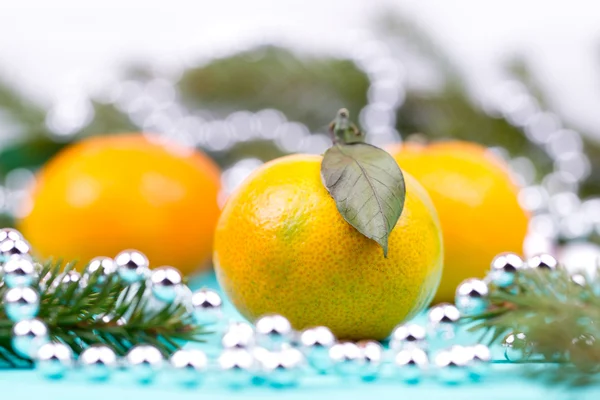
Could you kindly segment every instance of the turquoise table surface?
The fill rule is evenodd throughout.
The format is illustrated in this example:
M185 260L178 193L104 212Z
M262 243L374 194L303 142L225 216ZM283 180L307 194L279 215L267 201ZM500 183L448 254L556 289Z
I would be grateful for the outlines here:
M483 382L466 382L460 385L452 386L443 385L430 378L426 378L420 384L408 385L386 378L367 383L352 379L344 379L331 375L324 376L310 375L301 380L297 387L286 389L276 389L260 386L251 386L236 390L228 389L223 383L222 379L226 379L225 375L213 374L208 376L204 384L195 388L182 388L175 385L172 381L170 373L164 372L154 383L143 386L135 383L126 372L116 372L110 381L103 383L89 383L78 371L73 371L61 380L53 381L40 377L35 370L0 370L0 400L60 400L99 400L142 399L147 400L184 399L269 399L274 398L324 400L339 398L346 400L363 399L458 399L462 400L471 399L491 400L504 399L600 399L600 387L581 389L567 389L560 387L545 386L522 377L525 367L498 362L492 364L489 376ZM218 288L214 275L210 274L193 280L192 287L204 286ZM229 304L225 304L226 312L234 318L241 318Z

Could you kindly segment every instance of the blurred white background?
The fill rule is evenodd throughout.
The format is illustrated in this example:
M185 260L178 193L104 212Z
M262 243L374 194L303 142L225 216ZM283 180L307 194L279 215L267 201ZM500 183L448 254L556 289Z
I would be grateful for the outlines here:
M475 96L484 96L501 78L501 62L514 53L523 53L547 89L555 107L584 130L600 137L600 3L589 0L556 1L480 0L265 0L243 1L174 0L166 1L136 0L0 0L0 73L43 104L49 104L65 90L92 91L115 78L115 74L133 61L151 61L161 68L176 70L197 60L260 41L292 44L303 50L317 52L335 50L350 30L370 27L374 17L386 7L391 7L414 19L446 49L462 69Z

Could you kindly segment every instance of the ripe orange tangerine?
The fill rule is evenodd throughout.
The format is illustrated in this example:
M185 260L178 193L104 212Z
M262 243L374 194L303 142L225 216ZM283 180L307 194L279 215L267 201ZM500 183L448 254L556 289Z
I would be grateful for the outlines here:
M366 237L345 221L338 211L334 200L323 185L320 172L322 156L295 155L281 158L265 164L251 175L229 198L218 222L215 239L214 262L220 284L241 314L253 321L265 314L278 313L288 318L296 329L322 325L329 327L337 337L345 339L385 339L396 325L414 316L429 304L440 280L443 260L442 237L437 215L427 193L415 179L405 173L406 198L401 216L389 237L387 259L383 255L382 248L374 241Z
M206 264L211 255L214 229L220 212L217 201L220 184L219 170L213 161L203 153L161 140L156 136L137 134L92 137L70 146L56 156L42 168L32 191L33 207L30 213L18 222L18 226L40 256L44 258L52 257L85 262L96 256L114 256L123 249L134 248L145 253L153 266L172 265L187 274Z

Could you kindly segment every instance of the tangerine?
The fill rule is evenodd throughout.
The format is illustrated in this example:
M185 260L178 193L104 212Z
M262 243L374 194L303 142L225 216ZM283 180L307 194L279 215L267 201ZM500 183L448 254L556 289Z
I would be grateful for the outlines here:
M188 274L208 261L212 252L213 234L220 210L216 201L220 186L219 168L203 153L161 140L154 136L139 134L124 134L89 138L70 146L58 154L42 168L32 191L33 207L30 213L17 223L19 228L42 258L52 257L85 262L96 256L114 256L123 249L134 248L145 253L153 265L173 265Z
M269 162L253 173L228 199L217 225L213 260L219 282L240 313L252 321L265 314L276 313L287 317L297 330L313 326L328 326L337 337L345 339L385 339L396 325L414 316L426 307L433 297L441 276L443 259L442 235L436 212L426 192L415 179L405 174L406 198L403 212L389 238L388 255L385 259L381 247L346 222L337 210L335 202L322 183L320 171L322 157L313 155L292 155Z
M455 289L463 280L473 277L484 277L493 258L500 252L509 252L522 253L524 240L528 229L528 213L519 205L518 198L519 187L512 179L507 165L484 147L473 143L458 141L449 141L429 144L408 143L388 149L403 170L413 175L427 190L439 214L444 238L445 250L444 274L435 301L440 302L454 301Z

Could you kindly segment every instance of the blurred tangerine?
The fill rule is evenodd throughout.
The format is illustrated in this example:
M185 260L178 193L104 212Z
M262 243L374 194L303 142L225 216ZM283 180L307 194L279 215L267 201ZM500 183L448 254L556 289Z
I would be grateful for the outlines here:
M172 265L187 274L206 264L212 252L213 233L219 214L217 199L220 188L220 175L217 165L203 153L161 139L157 136L138 134L124 134L90 138L70 146L58 154L42 168L32 192L33 206L31 212L18 221L18 227L31 243L39 256L86 262L97 256L114 256L123 249L134 248L145 253L153 266Z
M484 147L473 143L458 141L447 141L428 144L410 143L388 148L402 169L415 177L427 190L438 212L443 232L445 252L444 270L441 283L435 298L436 302L453 301L456 287L465 279L473 277L481 278L485 275L494 256L505 251L521 254L528 225L529 214L522 209L518 202L519 187L513 182L507 165Z

